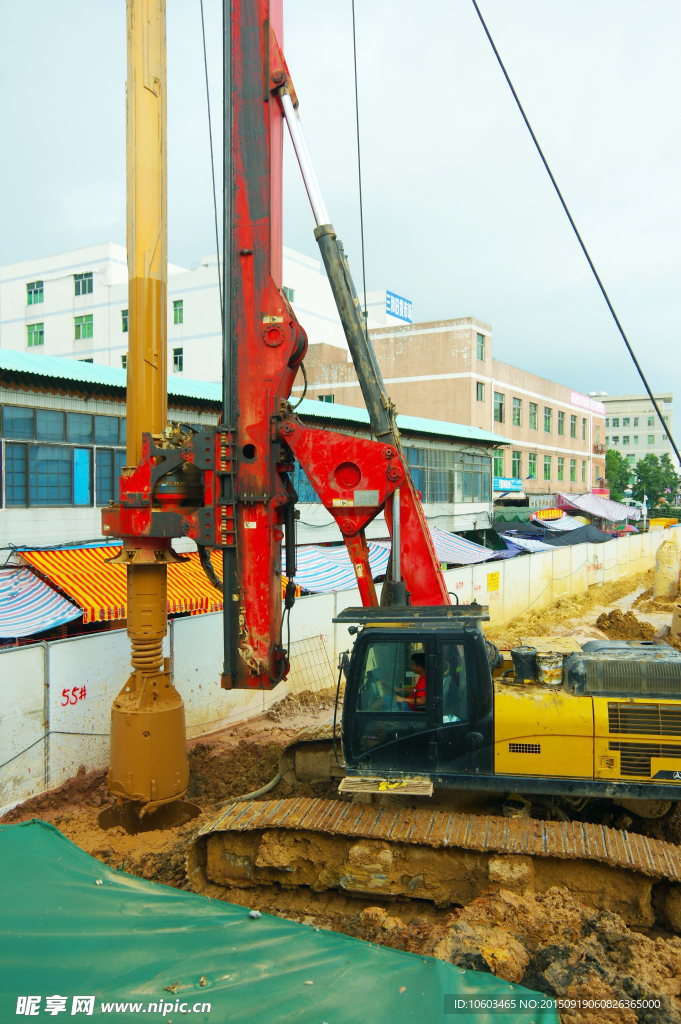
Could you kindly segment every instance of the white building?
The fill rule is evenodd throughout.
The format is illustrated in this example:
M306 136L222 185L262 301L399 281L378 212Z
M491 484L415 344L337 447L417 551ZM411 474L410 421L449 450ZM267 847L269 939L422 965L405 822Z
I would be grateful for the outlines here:
M125 248L111 242L9 265L0 269L0 347L17 351L41 353L121 368L125 366L127 354L127 258ZM190 379L217 382L221 375L221 336L217 257L208 255L190 269L168 264L168 370ZM320 260L316 260L285 247L283 255L283 276L286 293L312 344L323 343L348 350L328 281ZM385 290L368 293L369 328L411 323L411 302Z
M605 396L601 394L598 398L606 405L605 434L606 447L619 451L633 467L642 458L650 453L660 458L665 454L669 455L674 466L679 470L679 465L662 424L647 394L643 395ZM656 402L671 433L673 434L673 393L655 394Z

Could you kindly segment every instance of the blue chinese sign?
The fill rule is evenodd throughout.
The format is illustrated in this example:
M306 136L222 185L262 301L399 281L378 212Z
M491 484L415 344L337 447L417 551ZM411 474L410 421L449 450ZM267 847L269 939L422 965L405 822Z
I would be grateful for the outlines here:
M509 478L493 477L493 489L495 492L510 491L522 491L522 480L518 478Z
M386 313L402 320L408 323L412 323L412 302L389 291L386 291Z

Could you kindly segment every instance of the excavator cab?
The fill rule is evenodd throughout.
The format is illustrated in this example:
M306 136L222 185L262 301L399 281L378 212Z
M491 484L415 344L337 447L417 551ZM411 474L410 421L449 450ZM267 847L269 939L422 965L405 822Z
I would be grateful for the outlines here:
M478 605L457 606L346 609L335 622L356 622L359 626L347 674L342 723L343 751L347 774L402 778L409 775L428 776L439 786L438 775L485 775L493 773L494 716L492 675L486 642L480 623L487 611Z

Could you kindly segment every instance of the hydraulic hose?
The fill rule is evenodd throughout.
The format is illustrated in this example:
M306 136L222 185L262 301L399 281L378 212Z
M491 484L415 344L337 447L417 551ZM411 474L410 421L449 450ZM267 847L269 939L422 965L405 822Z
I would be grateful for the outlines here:
M281 781L282 775L278 772L275 777L264 786L257 790L243 795L231 798L217 805L215 809L220 809L225 806L238 802L242 802L259 797L271 791Z

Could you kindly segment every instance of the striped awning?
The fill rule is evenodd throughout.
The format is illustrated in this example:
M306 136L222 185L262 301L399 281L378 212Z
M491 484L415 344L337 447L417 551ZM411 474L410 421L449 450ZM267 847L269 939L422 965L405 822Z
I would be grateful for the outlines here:
M641 518L641 513L638 508L610 500L594 494L575 495L562 493L558 493L556 497L558 506L562 508L572 508L611 522L617 522L628 519L637 520Z
M294 581L303 588L311 592L318 593L351 589L357 586L357 577L345 544L334 547L325 547L314 545L306 545L297 547L297 571ZM368 545L369 551L369 562L373 578L385 573L390 555L390 544L370 541Z
M561 517L553 519L543 519L534 514L531 516L531 520L546 529L560 531L572 530L581 528L584 524L563 512Z
M81 609L64 598L27 568L8 568L0 570L0 637L4 639L25 637L52 629L80 617L82 613Z
M103 545L99 546L76 547L47 551L22 551L22 556L48 580L79 605L82 610L84 623L127 618L127 575L125 566L107 561L121 550L119 546ZM200 564L198 552L189 554L189 561L168 565L168 614L185 612L210 612L222 609L222 595L209 582ZM216 574L221 578L221 555L213 551L211 558Z

